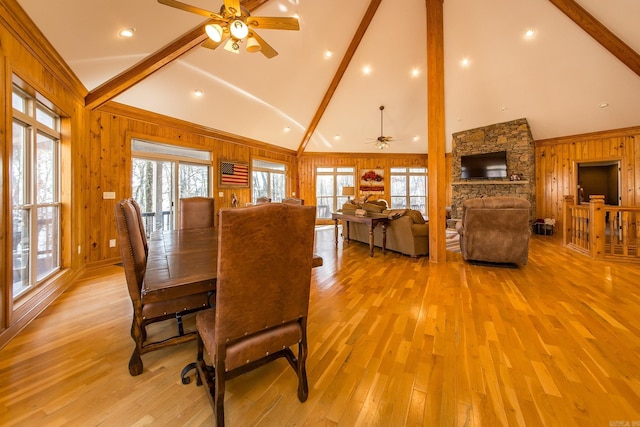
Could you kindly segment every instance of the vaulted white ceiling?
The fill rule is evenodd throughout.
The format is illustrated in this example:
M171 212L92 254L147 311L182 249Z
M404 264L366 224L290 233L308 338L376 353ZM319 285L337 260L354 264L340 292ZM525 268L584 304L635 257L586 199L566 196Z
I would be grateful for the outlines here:
M197 46L116 97L113 101L298 151L318 110L323 113L304 152L378 153L373 142L380 134L380 105L384 105L384 136L394 136L387 153L427 153L426 24L425 0L382 0L326 109L319 108L371 0L270 0L251 13L255 16L299 16L301 31L260 30L258 34L280 53L273 59L243 51L237 56L221 48L214 51ZM547 0L444 0L445 74L445 116L447 151L451 149L451 133L523 117L529 121L535 140L640 125L640 77ZM207 20L203 17L159 4L156 0L17 0L90 92ZM636 52L640 52L639 0L577 0L580 5ZM217 12L223 0L184 0L193 5ZM136 28L132 39L118 37L120 28ZM535 29L534 37L526 40L524 33L527 28ZM198 98L192 92L202 89L205 95ZM362 69L368 66L371 71L367 76Z

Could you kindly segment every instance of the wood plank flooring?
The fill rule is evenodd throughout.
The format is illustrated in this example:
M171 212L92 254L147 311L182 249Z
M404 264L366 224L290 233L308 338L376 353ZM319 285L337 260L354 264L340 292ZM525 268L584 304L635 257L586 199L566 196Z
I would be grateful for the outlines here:
M528 265L518 269L465 263L459 253L448 252L449 263L439 265L389 252L369 258L366 244L353 243L335 248L332 228L317 231L317 251L324 259L324 266L314 270L310 305L308 370L310 393L307 403L297 401L296 377L283 359L228 382L225 406L228 426L585 426L640 425L640 270L636 265L595 261L561 247L559 236L532 236ZM195 342L144 355L144 374L131 378L126 367L133 345L129 335L131 308L121 267L113 266L92 271L64 294L0 352L0 426L202 426L214 424L213 413L202 387L181 384L179 376L182 367L195 359ZM176 327L172 321L162 327Z

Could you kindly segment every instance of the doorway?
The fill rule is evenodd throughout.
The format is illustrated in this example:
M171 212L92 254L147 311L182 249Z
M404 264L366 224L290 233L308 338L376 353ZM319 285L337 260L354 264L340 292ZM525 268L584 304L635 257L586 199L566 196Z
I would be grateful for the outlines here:
M577 176L578 180L577 189L577 198L579 203L588 203L590 195L604 195L604 204L619 206L621 202L620 180L621 169L619 160L611 160L613 161L590 162L577 163Z

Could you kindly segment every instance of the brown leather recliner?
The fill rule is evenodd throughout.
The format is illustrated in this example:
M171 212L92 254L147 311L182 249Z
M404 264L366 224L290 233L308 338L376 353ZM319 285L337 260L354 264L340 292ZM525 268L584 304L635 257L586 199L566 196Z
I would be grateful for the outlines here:
M528 260L528 246L531 233L529 218L530 204L528 200L515 197L489 197L464 200L462 210L462 219L455 225L460 236L460 247L463 258L468 260L525 265Z
M213 198L203 197L180 198L180 229L201 228L207 228L214 227L215 217L215 203Z
M303 206L270 203L243 209L221 209L220 216L218 271L215 307L196 314L196 323L199 334L197 360L197 379L199 386L204 378L219 427L224 426L224 407L225 381L280 357L285 357L298 376L298 398L303 403L308 397L308 387L305 364L307 355L307 321L314 241L315 206ZM205 347L213 366L207 366L202 356ZM291 346L297 346L298 357L294 357Z

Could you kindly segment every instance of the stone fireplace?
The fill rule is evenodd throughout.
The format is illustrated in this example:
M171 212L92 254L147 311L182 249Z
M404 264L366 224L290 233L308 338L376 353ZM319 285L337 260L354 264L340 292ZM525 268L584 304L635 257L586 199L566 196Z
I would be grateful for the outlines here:
M507 196L525 198L531 203L530 220L535 220L535 144L527 120L523 118L507 122L459 132L453 134L452 171L452 217L461 218L463 200L471 198L498 196ZM462 180L460 156L465 155L488 153L506 150L507 156L507 178L498 180ZM518 175L520 180L510 181L510 175Z

